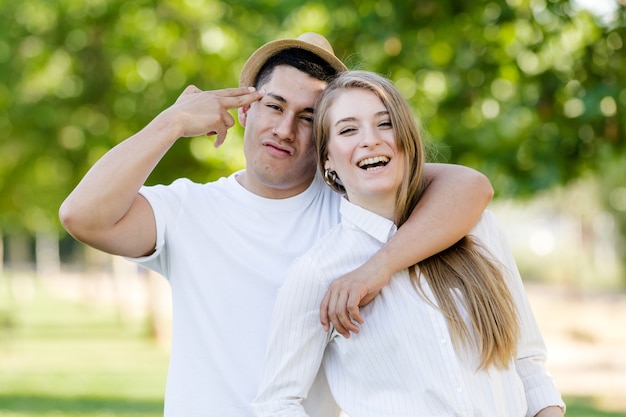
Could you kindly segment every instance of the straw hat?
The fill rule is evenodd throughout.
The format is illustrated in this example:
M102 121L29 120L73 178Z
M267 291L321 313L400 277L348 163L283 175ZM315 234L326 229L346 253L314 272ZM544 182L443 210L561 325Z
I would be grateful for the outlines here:
M347 67L335 55L332 47L326 38L319 34L312 32L308 32L301 35L296 39L281 39L269 42L257 49L248 59L244 65L240 77L239 86L253 86L257 76L261 68L269 58L286 49L293 48L301 48L317 55L339 72L347 71Z

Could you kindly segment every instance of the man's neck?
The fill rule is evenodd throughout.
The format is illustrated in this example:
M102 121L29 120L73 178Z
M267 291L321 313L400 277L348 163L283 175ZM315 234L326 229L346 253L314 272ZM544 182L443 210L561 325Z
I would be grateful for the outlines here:
M296 195L300 194L310 187L314 179L314 175L308 180L288 187L270 186L259 181L255 181L247 171L243 171L238 175L236 177L237 182L243 186L247 190L261 197L271 199L284 199L296 196Z

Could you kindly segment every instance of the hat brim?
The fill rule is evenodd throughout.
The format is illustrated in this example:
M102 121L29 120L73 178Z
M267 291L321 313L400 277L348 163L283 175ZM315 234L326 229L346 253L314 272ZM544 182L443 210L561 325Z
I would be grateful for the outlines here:
M325 61L338 72L342 72L348 70L344 63L333 54L325 49L308 42L297 39L281 39L267 43L255 51L248 59L243 67L240 75L239 86L244 87L254 86L259 71L269 58L286 49L293 48L300 48L306 50L315 54Z

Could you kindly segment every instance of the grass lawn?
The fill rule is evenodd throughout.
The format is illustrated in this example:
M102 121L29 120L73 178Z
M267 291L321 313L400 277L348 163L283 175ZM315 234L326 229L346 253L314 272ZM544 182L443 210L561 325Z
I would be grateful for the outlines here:
M163 397L169 351L147 336L147 328L141 320L122 321L114 309L88 305L55 297L42 290L35 291L33 297L25 301L15 302L10 300L0 284L0 417L62 417L66 416L95 417L162 417ZM626 412L610 411L603 408L601 403L592 398L566 396L569 417L626 417Z
M113 309L90 306L53 297L41 291L36 291L33 299L14 304L10 312L6 307L9 303L0 296L0 417L55 417L68 416L99 417L118 416L123 417L162 416L164 390L168 357L167 349L152 341L146 334L146 328L139 319L132 322L122 322Z

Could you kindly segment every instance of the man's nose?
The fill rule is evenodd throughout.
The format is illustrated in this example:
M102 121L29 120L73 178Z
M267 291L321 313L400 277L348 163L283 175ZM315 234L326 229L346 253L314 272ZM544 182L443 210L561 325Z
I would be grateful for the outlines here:
M292 141L295 137L294 122L293 117L286 116L281 117L276 126L273 130L273 134L283 140L287 140Z

